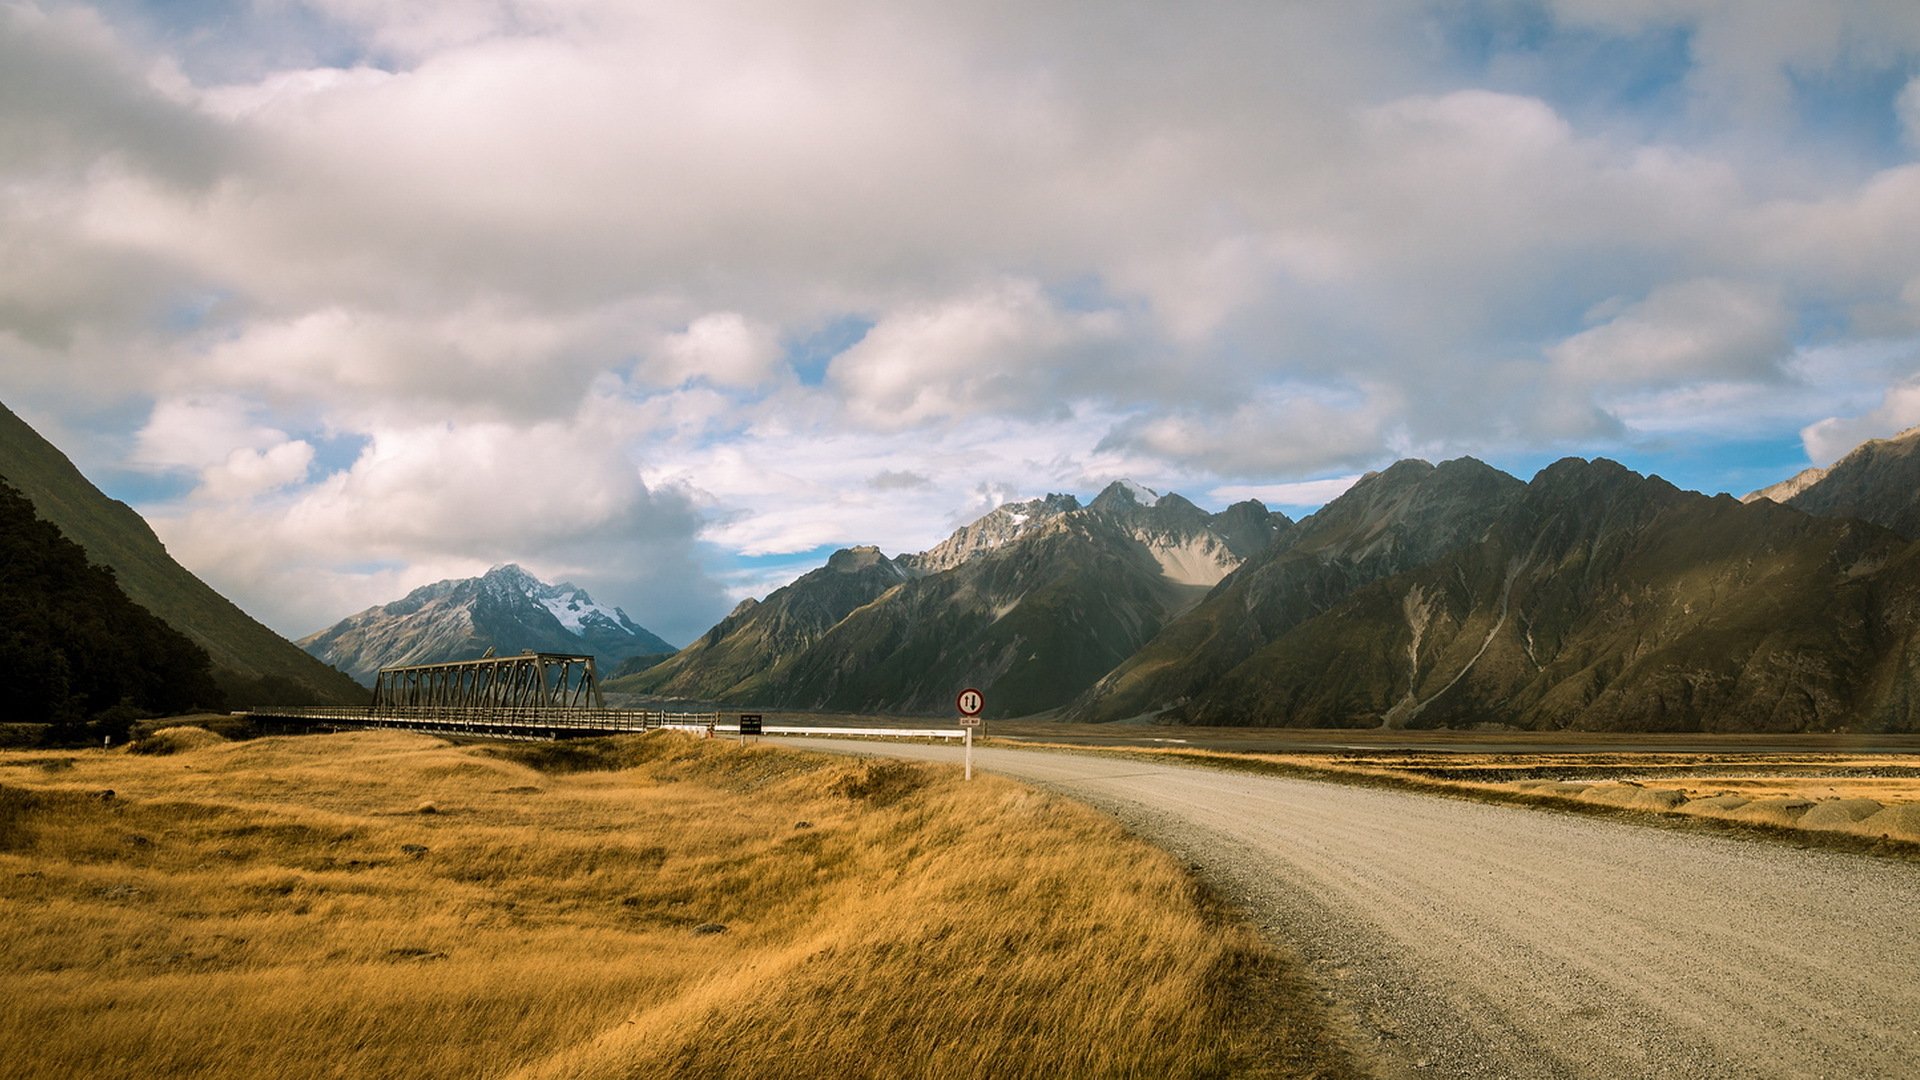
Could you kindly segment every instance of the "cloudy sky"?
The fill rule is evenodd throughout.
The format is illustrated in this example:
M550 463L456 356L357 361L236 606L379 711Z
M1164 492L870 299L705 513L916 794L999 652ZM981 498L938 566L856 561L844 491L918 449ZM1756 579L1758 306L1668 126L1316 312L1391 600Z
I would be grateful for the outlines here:
M1215 507L1252 495L1299 514L1394 458L1475 455L1524 476L1563 454L1606 455L1700 490L1743 492L1920 421L1920 6L1909 0L1618 0L1230 3L692 0L231 0L0 1L0 397L152 522L178 558L278 630L296 636L427 582L516 560L551 580L570 577L677 643L851 542L917 551L998 502L1132 478Z

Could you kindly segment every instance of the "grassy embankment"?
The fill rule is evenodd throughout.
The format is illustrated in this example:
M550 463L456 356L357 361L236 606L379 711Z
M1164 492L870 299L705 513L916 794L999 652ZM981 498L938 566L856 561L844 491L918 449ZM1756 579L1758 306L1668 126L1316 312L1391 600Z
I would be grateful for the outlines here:
M380 732L229 743L209 733L174 728L135 750L0 753L0 990L1 1076L359 1077L1344 1075L1352 1070L1308 992L1249 930L1228 920L1170 858L1080 805L991 777L962 784L953 769L848 759L660 734L584 743L456 746L422 735Z
M1909 858L1920 858L1920 754L1768 753L1564 753L1492 754L1447 752L1267 753L1188 748L1096 747L1007 739L996 744L1016 748L1053 745L1054 749L1168 760L1302 778L1375 785L1507 803L1607 814L1644 815L1745 829L1771 836Z

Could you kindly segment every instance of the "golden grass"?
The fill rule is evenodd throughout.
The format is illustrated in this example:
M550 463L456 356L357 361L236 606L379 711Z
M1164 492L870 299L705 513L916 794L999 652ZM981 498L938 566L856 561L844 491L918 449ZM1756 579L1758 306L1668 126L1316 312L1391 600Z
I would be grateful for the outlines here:
M576 744L457 746L419 734L366 732L228 743L177 733L168 755L90 751L0 754L0 989L1 1077L97 1075L206 1077L997 1076L1343 1075L1351 1069L1305 990L1248 929L1225 918L1171 859L1085 807L992 777L964 784L950 768L847 759L661 733Z

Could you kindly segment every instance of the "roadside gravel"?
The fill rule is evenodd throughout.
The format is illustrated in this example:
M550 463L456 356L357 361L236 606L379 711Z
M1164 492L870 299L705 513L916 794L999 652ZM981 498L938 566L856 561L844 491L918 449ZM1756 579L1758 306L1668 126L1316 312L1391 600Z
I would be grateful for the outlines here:
M1415 794L1073 753L977 748L975 766L1061 791L1110 811L1143 836L1178 854L1234 900L1279 944L1304 958L1334 1008L1350 1016L1386 1077L1911 1077L1920 1075L1920 874L1911 863ZM958 747L807 739L793 745L957 763Z

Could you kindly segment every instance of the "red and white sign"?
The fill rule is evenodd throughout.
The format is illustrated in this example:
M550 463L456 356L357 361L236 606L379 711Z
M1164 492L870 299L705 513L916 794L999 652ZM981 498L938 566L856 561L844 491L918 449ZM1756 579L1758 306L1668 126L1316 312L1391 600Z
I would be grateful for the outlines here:
M956 699L956 707L963 718L977 718L984 707L984 696L980 690L972 688L968 688L960 692Z

